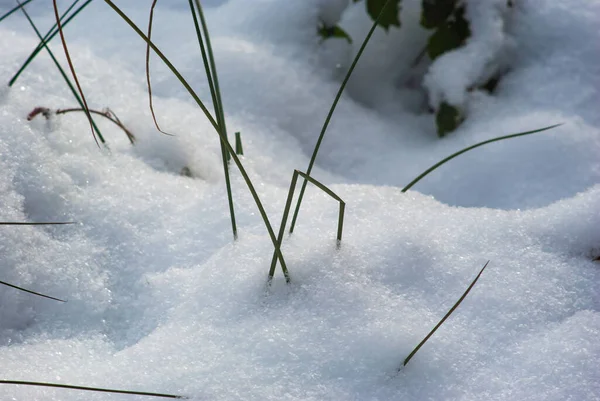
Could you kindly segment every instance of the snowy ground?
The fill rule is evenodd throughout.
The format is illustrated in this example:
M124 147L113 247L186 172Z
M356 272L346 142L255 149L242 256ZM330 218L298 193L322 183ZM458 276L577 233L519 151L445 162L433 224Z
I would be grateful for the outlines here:
M387 84L416 47L399 32L378 32L338 108L312 174L347 201L343 246L336 248L337 203L309 187L294 236L285 239L284 252L293 282L286 286L279 269L271 289L264 288L273 248L249 192L236 169L232 170L240 239L232 242L217 135L187 94L155 57L151 63L155 104L161 125L177 137L163 136L154 129L147 105L143 42L101 1L94 2L66 31L74 61L91 107L111 107L140 139L134 148L111 124L100 125L113 153L102 152L96 147L83 114L25 121L35 106L70 107L76 104L46 54L38 58L12 89L0 88L0 221L77 221L76 226L32 227L0 226L0 280L69 300L64 305L0 286L0 379L43 381L180 394L200 400L600 400L600 263L592 259L600 255L600 1L520 0L512 24L511 68L494 95L476 94L466 123L443 140L437 139L432 115L411 110L410 95ZM206 2L230 132L242 131L246 165L274 225L278 227L293 169L304 170L344 70L369 26L361 3L346 11L340 23L355 39L353 47L342 41L320 45L314 30L325 0L231 0ZM159 1L154 37L205 100L210 99L186 1ZM0 23L0 79L7 82L38 41L21 14ZM445 165L404 194L399 189L432 164L463 147L493 137L555 124L565 124L553 130L476 149ZM135 397L2 385L1 400L127 400ZM462 305L402 371L396 372L404 358L450 308L488 259L491 265ZM52 23L51 1L39 0L28 7L44 32ZM150 1L117 1L141 26L146 24ZM14 4L0 0L0 15ZM178 175L186 165L196 178ZM408 11L420 2L403 0ZM51 48L62 55L58 41Z

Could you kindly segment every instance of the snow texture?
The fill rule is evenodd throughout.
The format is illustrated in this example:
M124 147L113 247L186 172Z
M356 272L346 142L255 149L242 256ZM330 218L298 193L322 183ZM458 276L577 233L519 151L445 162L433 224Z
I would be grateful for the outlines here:
M36 59L12 88L0 88L0 221L74 221L70 226L0 226L0 280L68 300L63 304L0 285L0 379L41 381L180 394L195 400L483 400L600 401L600 247L600 95L600 2L592 0L520 0L507 17L504 1L469 2L475 40L436 61L429 70L414 71L410 65L426 41L426 32L418 25L419 1L403 0L401 29L378 29L334 115L312 174L347 202L343 241L336 247L338 203L309 185L294 235L285 237L283 250L293 281L287 286L279 268L271 287L265 285L273 248L253 200L238 170L230 165L240 239L232 240L218 136L191 98L155 55L151 62L154 103L160 125L175 136L158 134L149 113L144 71L145 45L103 1L95 1L65 31L71 54L91 108L110 107L139 139L134 147L116 126L98 119L111 151L99 150L82 113L25 120L34 107L66 108L77 105L46 53ZM321 127L348 66L370 24L362 3L328 0L223 0L204 2L216 58L229 132L241 131L245 155L241 158L277 231L293 170L305 170ZM187 1L158 2L153 38L213 110ZM6 83L38 42L21 13L0 23L0 76ZM406 83L424 75L429 94L467 103L469 116L456 132L438 140L423 88ZM120 400L144 398L33 387L0 385L0 400ZM404 194L400 189L428 167L459 149L487 139L555 124L564 124L550 131L481 147L447 163ZM456 301L488 259L491 264L461 306L402 370L402 361ZM464 97L466 87L508 60L510 65L493 95L478 90ZM353 44L334 38L321 44L315 30L321 18L341 25L354 38ZM27 7L43 32L54 22L51 1L39 0ZM138 25L146 27L150 2L117 1ZM60 61L65 62L58 40L50 45ZM14 3L0 0L0 15ZM186 167L193 177L180 175Z

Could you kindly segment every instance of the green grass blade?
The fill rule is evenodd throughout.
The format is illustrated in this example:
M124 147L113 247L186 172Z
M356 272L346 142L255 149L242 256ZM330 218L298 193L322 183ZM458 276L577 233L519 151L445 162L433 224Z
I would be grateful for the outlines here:
M13 85L21 74L39 53L44 47L44 43L49 43L58 33L57 24L55 23L28 57L26 60L9 82L9 88ZM62 23L63 28L67 26L69 22L75 18L92 0L88 0L83 4L69 17ZM64 18L67 14L72 8L79 0L77 0L64 12L61 18Z
M463 149L445 158L439 162L435 164L426 170L413 180L406 186L400 192L405 192L426 176L435 170L442 165L456 157L471 150L485 145L491 143L499 141L528 135L552 129L563 124L556 124L550 126L539 129L498 137L478 143Z
M25 226L46 225L64 225L77 224L74 222L0 222L0 225L10 225Z
M125 390L107 389L105 388L89 387L70 385L53 383L8 380L0 380L0 384L24 385L29 386L36 386L57 388L87 391L120 394L133 395L177 399L187 399L188 397L177 395L165 394L149 392L145 392Z
M244 155L241 137L241 133L240 132L236 132L235 135L235 151L237 155Z
M136 33L141 38L147 43L177 78L197 104L201 109L227 148L228 152L232 155L232 159L238 168L255 202L267 230L272 243L275 247L283 270L287 272L287 267L281 251L278 246L278 242L271 224L257 192L240 160L227 140L227 138L223 138L217 123L211 115L202 101L188 83L174 66L162 52L137 26L123 11L110 0L104 0Z
M281 222L277 240L278 242L278 246L281 247L285 230L285 228L291 207L291 205L297 182L298 176L302 176L307 181L312 183L331 197L339 202L338 228L337 233L337 246L340 246L342 238L343 225L345 209L345 202L336 194L324 185L312 177L298 170L294 170ZM269 283L272 279L276 268L277 254L274 252L272 259L268 277Z
M65 81L67 85L70 89L73 95L82 108L85 108L84 103L65 72L60 65L60 64L46 43L42 41L42 47L46 49L49 55ZM25 8L22 8L22 11L38 37L38 38L42 39L41 35L35 24L27 12ZM105 141L99 129L89 114L92 128L102 143L106 146ZM93 137L96 139L96 136Z
M15 12L17 11L33 0L27 0L22 3L16 6L1 16L0 17L0 22L11 15Z
M488 265L490 261L485 263L485 264L473 281L471 283L467 289L459 299L440 321L438 323L428 334L415 348L408 356L403 363L405 367L412 358L446 320L458 307L462 302L477 282L481 275Z
M62 27L58 10L57 0L53 0L53 6L58 30L67 62L76 85L83 104L82 106L85 110L85 113L87 117L93 137L98 147L100 147L94 128L94 122L90 113L89 110L86 99L80 84L70 55L66 41ZM103 138L100 138L104 144Z
M372 35L382 19L388 6L392 3L392 0L386 0L386 1L364 40L349 69L338 91L327 116L315 146L307 169L305 174L310 175L323 139L332 117L343 92L350 78ZM304 180L301 189L293 216L290 228L290 233L292 233L294 229L307 184L307 180Z
M20 291L24 292L38 296L49 299L65 303L66 301L61 299L50 296L20 287L0 280L0 284L6 286L16 289Z
M209 85L217 123L221 131L220 137L227 140L227 132L216 67L212 50L208 29L200 2L196 0L196 8L193 2L189 0L189 4L194 23L205 70ZM230 156L225 145L222 138L220 143L222 160L231 222L234 239L237 239L237 229L233 199L229 171L229 164ZM196 12L197 11L202 27L201 33ZM206 42L206 47L204 44L204 39Z

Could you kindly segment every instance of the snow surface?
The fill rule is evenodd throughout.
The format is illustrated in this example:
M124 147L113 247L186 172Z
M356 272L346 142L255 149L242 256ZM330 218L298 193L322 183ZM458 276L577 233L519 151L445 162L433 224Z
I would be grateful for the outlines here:
M143 68L145 46L102 1L96 1L65 31L75 64L92 108L111 107L139 139L132 148L121 131L104 122L100 126L113 152L98 150L83 114L25 121L34 106L69 107L76 104L47 56L38 57L13 88L0 88L0 221L77 221L75 226L0 227L0 280L67 299L64 305L0 286L0 379L44 381L181 394L199 400L600 400L600 263L600 176L600 1L518 0L510 25L510 69L494 95L472 93L467 122L443 140L436 137L433 116L419 110L424 99L417 89L393 86L425 41L410 15L417 16L418 0L404 0L403 29L377 32L337 110L312 173L347 202L343 244L336 248L337 203L309 186L294 235L286 238L283 249L293 282L287 286L279 269L271 288L264 286L273 248L246 185L234 168L232 175L240 238L232 241L217 135L190 98L155 56L152 61L152 80L159 121L175 138L157 133L150 117ZM304 170L343 73L369 25L363 5L331 0L231 0L206 2L230 132L241 130L245 154L243 159L274 226L278 227L293 169ZM186 1L158 2L154 38L205 99L210 99ZM16 15L0 24L0 76L6 83L38 41L23 17ZM0 385L0 400L123 400L137 397ZM466 146L494 137L555 124L565 124L549 132L489 145L456 158L403 194L400 188L433 163ZM405 357L451 307L487 260L491 263L465 301L403 370L396 372ZM354 45L335 39L320 45L314 29L320 17L340 22L354 38ZM51 1L44 0L27 7L44 31L53 21ZM117 1L138 24L145 26L150 2ZM466 72L449 70L437 80L450 86ZM0 0L0 15L14 3ZM194 178L179 175L188 166ZM62 55L58 41L51 48Z

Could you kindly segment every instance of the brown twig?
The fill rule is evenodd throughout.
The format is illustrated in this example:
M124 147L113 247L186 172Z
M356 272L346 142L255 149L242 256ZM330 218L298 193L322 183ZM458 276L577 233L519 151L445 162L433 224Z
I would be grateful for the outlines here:
M129 140L132 145L134 144L136 139L132 132L123 124L117 116L111 109L107 108L101 111L90 109L87 110L83 108L70 108L66 109L58 109L53 112L57 115L62 114L66 114L72 112L84 112L101 116L107 119L120 128L124 131ZM28 114L27 119L29 121L36 117L37 115L41 114L47 119L49 119L52 113L51 109L44 107L36 107Z

